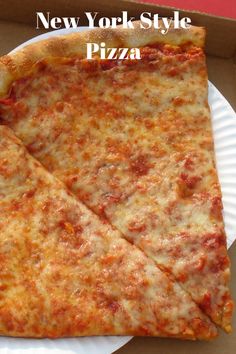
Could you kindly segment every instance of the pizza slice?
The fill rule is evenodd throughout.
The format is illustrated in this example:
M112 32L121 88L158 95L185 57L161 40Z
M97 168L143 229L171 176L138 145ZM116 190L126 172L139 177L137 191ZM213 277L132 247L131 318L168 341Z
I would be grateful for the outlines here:
M230 272L222 214L221 194L215 166L210 114L207 99L207 73L203 48L205 32L202 28L192 27L187 30L170 29L165 36L154 30L141 30L137 22L135 30L116 29L103 31L99 30L55 38L31 45L16 53L1 58L1 121L11 127L33 155L55 176L65 183L72 192L92 210L116 227L129 242L134 244L154 260L160 269L173 276L212 320L229 332L233 306L228 286ZM85 59L87 42L99 42L103 40L110 47L140 47L142 60L102 60L98 57L90 61Z
M38 162L29 155L23 145L7 127L0 127L0 265L0 334L9 336L32 337L51 337L99 335L145 335L175 337L187 339L209 339L215 337L217 332L215 327L182 289L162 272L139 250L120 237L119 232L113 230L108 224L104 223L68 192L63 184L46 171Z

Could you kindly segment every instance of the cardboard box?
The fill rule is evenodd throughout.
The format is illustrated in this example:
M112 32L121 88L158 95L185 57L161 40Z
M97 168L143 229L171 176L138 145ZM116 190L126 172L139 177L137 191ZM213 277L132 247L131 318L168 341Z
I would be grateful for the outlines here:
M159 14L163 16L172 16L173 12L173 8L154 5L132 1L88 0L75 1L71 0L51 0L40 2L36 0L8 0L7 2L0 0L1 9L0 16L0 54L4 54L8 52L19 44L30 38L46 31L44 30L36 30L36 11L41 11L45 13L49 10L51 17L58 16L78 16L82 14L86 11L98 11L100 16L119 16L122 10L127 10L131 16L139 17L140 13L146 11ZM187 16L191 18L193 24L206 27L207 31L207 40L206 47L209 78L228 100L236 111L236 67L235 63L236 49L236 20L218 17L200 13L180 10L180 16ZM87 24L83 18L81 24Z
M136 16L137 19L141 13L145 11L156 13L163 16L172 16L174 8L138 3L133 1L89 0L82 1L64 0L50 0L43 2L35 0L8 0L7 2L0 0L0 54L2 55L8 52L26 40L45 32L45 30L36 30L36 11L41 11L45 13L49 10L52 17L57 16L79 16L86 11L98 11L100 16L119 16L122 10L128 11L130 16ZM187 16L191 18L193 24L206 27L207 31L207 39L206 48L209 78L228 100L234 109L236 109L236 21L232 19L222 18L196 12L184 11L180 10L180 17ZM154 338L135 338L115 353L120 354L190 354L234 354L236 346L236 316L234 316L233 327L234 325L234 331L230 336L220 332L220 337L213 342L194 342ZM236 298L236 284L235 280L236 270L236 242L229 251L232 263L232 293L235 300ZM85 24L82 20L81 24Z

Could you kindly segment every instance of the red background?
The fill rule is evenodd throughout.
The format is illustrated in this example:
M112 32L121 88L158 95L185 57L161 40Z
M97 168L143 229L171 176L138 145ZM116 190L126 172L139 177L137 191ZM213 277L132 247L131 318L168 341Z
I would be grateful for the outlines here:
M181 9L190 10L194 10L220 16L228 17L236 19L236 0L140 0L141 2L154 3L159 5L163 5L176 7Z

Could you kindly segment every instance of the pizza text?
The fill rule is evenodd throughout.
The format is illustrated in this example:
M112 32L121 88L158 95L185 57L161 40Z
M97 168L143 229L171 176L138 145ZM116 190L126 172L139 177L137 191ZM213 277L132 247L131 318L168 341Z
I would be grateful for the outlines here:
M105 42L101 42L100 45L96 43L87 43L87 59L93 59L93 55L99 55L100 59L113 59L113 60L117 59L121 60L126 59L141 59L140 50L139 48L107 48Z

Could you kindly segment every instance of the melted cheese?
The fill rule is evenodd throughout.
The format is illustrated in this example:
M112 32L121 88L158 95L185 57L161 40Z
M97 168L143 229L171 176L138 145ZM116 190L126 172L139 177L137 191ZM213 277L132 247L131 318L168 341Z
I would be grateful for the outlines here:
M62 183L46 172L40 164L31 157L9 129L0 127L0 229L1 233L0 244L0 335L31 337L51 337L120 334L166 336L186 338L210 338L216 336L216 329L185 292L156 267L143 253L123 239L119 233L106 224L68 193Z
M165 46L142 48L142 61L113 62L77 60L63 60L45 61L30 76L15 82L11 90L8 105L2 108L2 120L10 125L34 156L51 172L64 183L80 200L122 232L123 236L142 250L157 263L160 268L170 272L181 285L216 323L229 330L232 311L232 303L228 288L229 268L221 210L221 196L214 161L211 126L207 97L207 79L204 54L200 48Z

